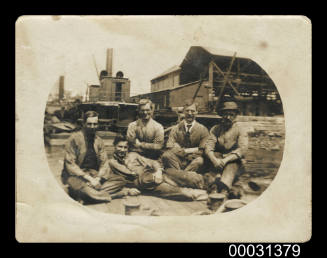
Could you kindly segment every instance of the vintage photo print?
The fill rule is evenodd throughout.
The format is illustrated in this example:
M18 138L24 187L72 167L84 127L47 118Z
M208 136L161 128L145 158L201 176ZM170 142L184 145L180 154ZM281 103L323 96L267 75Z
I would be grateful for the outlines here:
M16 237L19 242L306 242L311 237L311 21L305 16L21 16L16 22Z

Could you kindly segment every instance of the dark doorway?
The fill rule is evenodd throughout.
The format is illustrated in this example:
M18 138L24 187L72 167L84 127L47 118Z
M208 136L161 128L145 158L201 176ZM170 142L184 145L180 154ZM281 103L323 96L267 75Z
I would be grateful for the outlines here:
M121 101L122 95L122 83L116 83L115 98L116 101Z

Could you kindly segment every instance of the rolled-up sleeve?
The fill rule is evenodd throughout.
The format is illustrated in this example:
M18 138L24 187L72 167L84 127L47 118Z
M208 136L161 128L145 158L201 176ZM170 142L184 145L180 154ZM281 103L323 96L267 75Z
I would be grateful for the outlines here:
M210 152L214 152L217 141L217 138L215 134L214 133L215 127L211 128L210 132L206 140L204 150L204 151L207 156Z
M82 176L85 174L83 170L77 165L77 158L76 154L77 146L75 141L74 138L70 138L66 144L65 147L65 155L64 162L65 168L68 173L72 175L78 176Z
M141 148L149 150L150 149L156 150L160 150L163 148L164 144L164 130L162 126L155 126L157 127L153 127L154 133L154 138L153 143L142 142L141 144Z
M135 142L136 137L136 133L135 129L136 130L134 122L133 122L129 124L128 127L126 135L126 137L129 143L134 144Z
M232 154L236 154L240 159L244 158L244 156L245 154L248 149L248 135L247 133L244 129L238 128L239 132L238 135L237 144L237 148L229 153Z

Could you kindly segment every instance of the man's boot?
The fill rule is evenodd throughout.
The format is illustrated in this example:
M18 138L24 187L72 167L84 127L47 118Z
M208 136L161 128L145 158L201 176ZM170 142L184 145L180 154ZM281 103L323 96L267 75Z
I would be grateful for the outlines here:
M206 191L204 190L181 187L181 191L184 195L188 197L194 201L204 201L208 199L208 195Z
M215 183L217 187L217 192L221 194L225 195L224 201L222 202L224 202L228 199L230 190L228 186L219 179L221 178L216 178Z

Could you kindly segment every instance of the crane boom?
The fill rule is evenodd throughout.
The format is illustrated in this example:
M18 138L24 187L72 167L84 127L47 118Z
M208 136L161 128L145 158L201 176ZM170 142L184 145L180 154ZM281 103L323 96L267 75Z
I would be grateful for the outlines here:
M99 73L97 68L96 61L94 55L92 55L94 64L96 71L97 77L99 81L99 82L101 86L101 82Z

